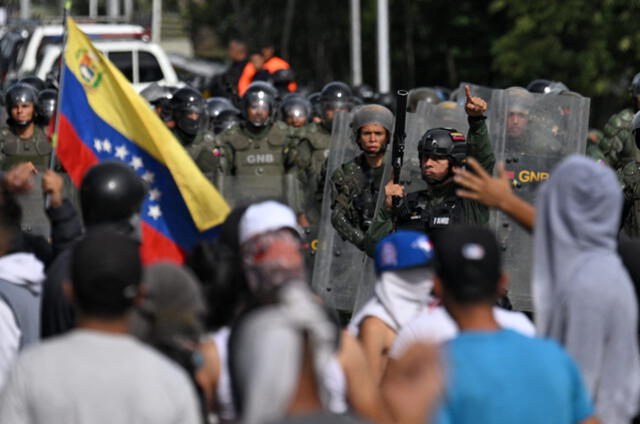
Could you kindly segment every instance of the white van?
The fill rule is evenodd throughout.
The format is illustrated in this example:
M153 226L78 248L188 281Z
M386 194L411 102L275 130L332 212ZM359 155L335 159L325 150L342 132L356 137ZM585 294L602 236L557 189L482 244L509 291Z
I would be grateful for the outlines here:
M96 48L105 54L133 85L135 89L139 92L154 82L164 85L175 86L180 84L173 68L163 49L158 44L136 40L115 40L111 41L101 40L93 43ZM47 47L36 71L35 75L45 81L48 74L53 71L57 76L57 69L59 58L62 50L60 45L52 45Z
M47 46L52 45L62 45L63 25L43 25L33 28L27 40L18 52L17 63L17 68L9 71L8 79L19 79L34 72L44 53ZM149 40L149 34L142 26L125 24L78 24L79 28L93 41L109 39L128 39Z

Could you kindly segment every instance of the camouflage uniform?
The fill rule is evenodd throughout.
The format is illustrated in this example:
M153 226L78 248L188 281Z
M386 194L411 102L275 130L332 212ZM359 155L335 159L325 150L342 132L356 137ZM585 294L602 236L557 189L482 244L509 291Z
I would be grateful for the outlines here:
M618 178L622 186L624 197L624 204L622 222L622 231L627 235L634 238L640 237L640 162L634 160L617 171Z
M612 116L606 124L604 128L604 136L598 145L606 158L609 165L615 170L623 168L627 164L634 159L634 153L635 149L631 135L631 122L635 113L628 108Z
M368 229L374 217L376 203L385 167L372 168L368 165L365 154L361 154L353 160L344 164L331 175L332 193L332 209L331 222L342 238L348 240L360 249L366 251L371 251L374 246L367 236Z
M439 229L455 223L478 224L484 225L488 223L489 217L489 212L487 207L475 201L459 198L455 193L457 186L452 181L438 186L408 194L396 209L391 210L383 206L379 211L369 231L368 238L375 243L394 230L394 220L398 229L414 229L431 234ZM467 156L472 156L491 174L495 163L495 157L490 143L486 124L484 119L469 119L470 127L469 131Z

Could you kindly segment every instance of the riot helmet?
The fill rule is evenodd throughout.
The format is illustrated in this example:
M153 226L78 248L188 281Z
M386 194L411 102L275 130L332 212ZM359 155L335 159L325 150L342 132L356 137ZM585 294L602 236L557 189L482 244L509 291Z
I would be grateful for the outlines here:
M436 91L430 88L426 87L420 87L409 90L407 112L416 112L418 105L421 101L425 101L431 104L438 104L441 100Z
M289 92L289 84L295 81L295 72L290 68L285 69L281 69L277 71L273 74L271 78L274 86L278 92L283 93Z
M218 115L214 120L214 133L218 134L224 131L228 130L241 124L241 114L239 110L235 108L231 109L224 110L218 114Z
M57 99L58 94L56 90L52 89L43 89L38 95L36 107L37 114L38 120L38 124L44 126L48 125L50 120L54 114L56 109Z
M222 97L212 97L206 100L207 129L217 134L223 130L219 126L218 116L225 111L232 111L233 114L239 115L240 111L235 107L229 99Z
M374 103L376 94L372 87L367 84L362 84L354 88L354 93L357 98L361 99L364 104L370 103Z
M529 92L534 93L540 93L544 94L551 93L559 94L563 92L568 91L568 87L563 83L558 81L554 81L543 79L536 79L529 83L526 88Z
M242 113L244 118L248 124L256 128L262 128L270 125L274 111L275 103L277 92L273 86L263 81L254 81L249 86L242 98Z
M331 130L332 123L334 115L337 111L350 111L353 104L353 101L351 89L345 84L341 82L336 81L326 84L321 92L319 100L319 110L323 125L327 130Z
M280 107L280 113L283 121L285 121L289 126L296 127L300 127L305 126L311 116L312 107L310 102L302 96L296 95L286 97Z
M173 95L170 101L173 117L177 128L189 136L195 137L199 131L203 118L205 103L204 99L198 91L190 87L184 87L177 90Z
M396 100L395 96L391 93L386 92L388 93L379 93L376 95L375 102L376 104L381 105L387 108L392 111L395 111L396 105Z
M521 87L511 87L506 90L507 96L507 137L511 139L519 139L524 136L528 127L530 111L534 103L533 95L525 89Z
M440 179L436 179L425 176L424 171L422 175L426 182L430 184L437 184L441 183L451 175L453 166L461 166L465 161L467 154L467 143L463 134L455 129L449 128L435 128L427 131L420 139L418 145L418 154L422 170L424 160L428 157L439 159L448 159L449 163L449 168L448 175Z
M112 161L106 161L97 164L90 168L83 178L80 188L80 200L84 223L87 227L102 224L119 224L126 223L130 224L132 230L136 230L142 203L146 194L146 184L130 167L120 162Z
M173 119L170 101L177 88L169 86L164 86L154 82L141 91L140 93L145 100L150 104L161 119L165 122L171 121Z
M36 113L35 108L37 101L37 94L34 88L30 85L23 83L16 83L7 90L5 97L5 106L9 117L8 121L10 125L15 125L19 127L25 127L34 121ZM30 116L12 116L12 109L23 104L33 105L33 111Z
M47 88L46 84L43 80L36 76L28 76L19 80L20 84L21 83L27 84L33 87L37 94L38 93Z
M383 106L375 104L370 104L358 108L354 115L351 125L353 131L354 139L360 148L365 154L372 155L377 155L382 153L386 150L392 130L394 117L390 110ZM385 129L385 141L381 144L377 150L371 150L362 144L366 142L361 139L361 130L364 126L372 124L379 125Z

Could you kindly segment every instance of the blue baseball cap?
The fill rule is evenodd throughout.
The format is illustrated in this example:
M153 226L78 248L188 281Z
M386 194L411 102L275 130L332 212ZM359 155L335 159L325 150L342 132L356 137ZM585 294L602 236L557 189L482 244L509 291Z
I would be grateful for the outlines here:
M378 274L385 271L396 270L416 267L431 266L435 255L433 245L429 239L425 234L415 231L400 230L385 237L376 245L375 254L375 267Z

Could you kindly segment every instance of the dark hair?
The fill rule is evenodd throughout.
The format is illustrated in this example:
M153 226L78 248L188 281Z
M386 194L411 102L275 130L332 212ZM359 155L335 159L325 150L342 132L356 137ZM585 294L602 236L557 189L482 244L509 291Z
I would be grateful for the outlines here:
M126 313L133 305L134 299L138 293L142 275L142 267L139 250L139 243L130 237L102 228L89 231L86 236L75 245L72 254L71 277L75 295L74 300L77 307L82 314L103 318L117 318Z
M435 268L437 275L441 278L444 290L455 302L468 304L484 302L493 303L498 295L498 286L501 273L501 259L497 240L490 230L482 227L462 225L454 225L444 230L438 234L434 241L435 253Z
M22 209L15 197L5 186L0 184L0 230L2 234L0 242L0 248L6 253L13 252L19 248L20 240L19 234L22 217Z

